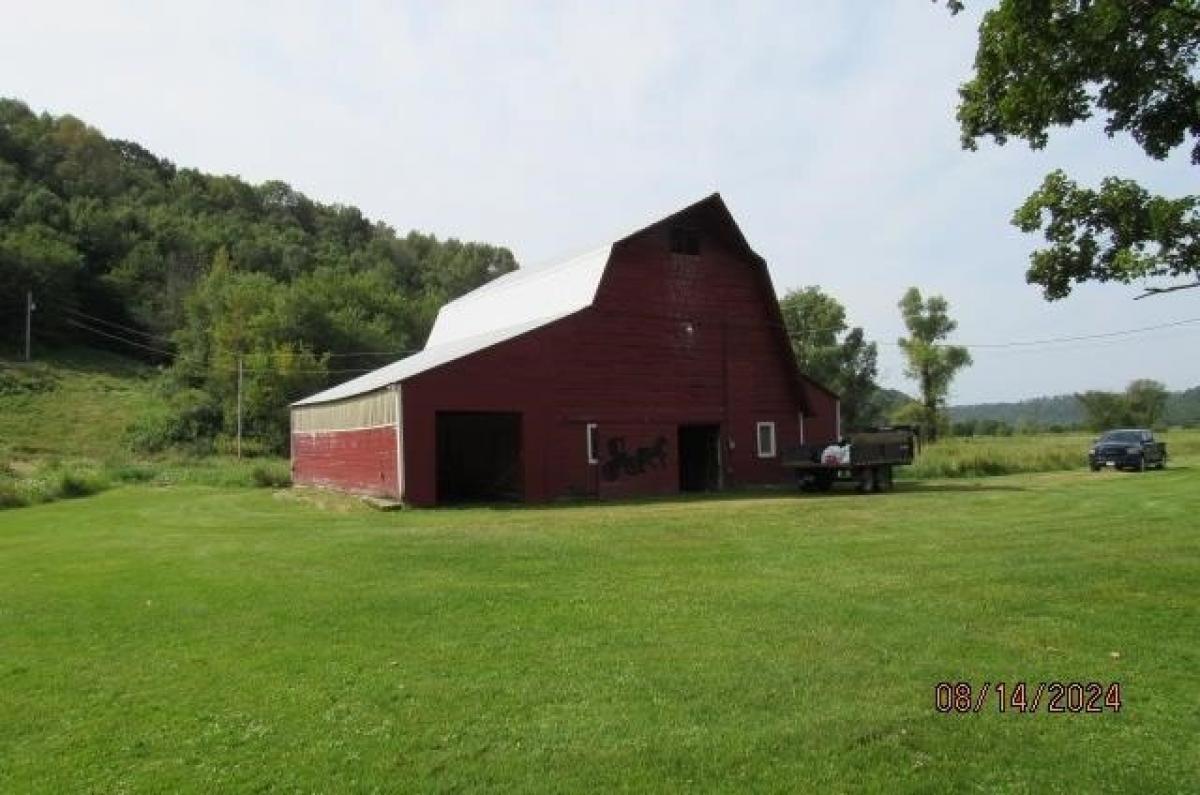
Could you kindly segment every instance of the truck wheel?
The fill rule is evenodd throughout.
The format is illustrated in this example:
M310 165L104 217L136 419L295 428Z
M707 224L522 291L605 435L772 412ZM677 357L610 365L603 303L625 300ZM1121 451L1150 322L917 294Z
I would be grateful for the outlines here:
M876 469L873 467L865 467L860 471L859 480L859 491L863 493L871 493L877 491L877 485L878 483Z
M891 492L894 486L894 473L891 465L884 465L879 468L878 483L880 492Z
M1139 457L1136 466L1136 470L1140 472L1146 472L1146 462L1144 454Z
M1103 468L1098 464L1093 463L1089 465L1092 472L1097 472L1099 471Z

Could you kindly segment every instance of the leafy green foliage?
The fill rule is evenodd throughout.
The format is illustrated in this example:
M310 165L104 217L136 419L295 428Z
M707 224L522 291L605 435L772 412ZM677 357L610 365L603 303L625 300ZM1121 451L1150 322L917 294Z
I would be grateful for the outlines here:
M1074 284L1090 281L1130 283L1147 278L1181 278L1197 273L1200 261L1200 197L1191 196L1173 200L1151 195L1134 181L1109 178L1103 180L1099 191L1081 188L1058 169L1047 176L1040 187L1016 212L1012 222L1026 233L1042 229L1050 247L1033 252L1027 278L1030 283L1042 286L1045 297L1052 300L1068 296Z
M860 327L849 328L844 307L839 301L815 286L809 286L802 289L789 291L779 302L799 368L804 374L841 395L843 424L849 430L873 425L882 415L882 400L875 379L877 372L877 345L867 341Z
M1140 379L1131 382L1124 393L1093 391L1077 394L1076 398L1084 410L1086 427L1098 431L1121 427L1155 427L1163 416L1167 405L1169 394L1162 383L1148 379Z
M973 78L961 87L958 114L965 147L974 148L979 137L990 137L1003 145L1011 135L1025 139L1036 149L1046 146L1049 129L1089 119L1097 110L1106 114L1106 133L1128 132L1150 157L1161 159L1188 137L1200 138L1200 109L1194 73L1200 44L1200 12L1192 0L1004 0L983 16ZM1200 143L1193 145L1192 160L1200 164Z
M286 404L299 396L421 348L441 304L517 266L508 249L411 233L401 238L390 226L366 219L356 207L316 203L279 180L253 186L234 177L209 175L176 166L133 143L108 139L73 116L34 115L22 102L0 99L0 310L0 344L15 354L23 331L23 298L32 289L39 305L36 321L37 342L104 344L158 362L174 361L172 376L179 390L200 390L219 411L219 423L202 427L204 434L233 433L237 359L244 363L247 430L270 449L281 450L286 436ZM178 430L149 429L155 439L190 438L200 428L191 416L180 416ZM182 402L187 415L196 404L190 398ZM363 351L372 355L341 357L341 353Z
M839 301L816 286L809 286L802 289L789 291L780 300L780 307L789 335L798 366L804 374L822 384L832 388L839 375L840 348L838 338L847 328L845 309Z
M1150 379L1141 379L1131 382L1127 387L1125 396L1129 406L1130 416L1134 425L1141 427L1152 427L1158 424L1164 413L1168 398L1168 393L1163 383Z
M1106 134L1128 133L1150 158L1160 159L1190 141L1193 163L1200 163L1200 87L1195 76L1200 52L1200 7L1190 0L1003 0L983 17L972 78L961 87L958 114L964 147L974 149L985 136L1003 145L1010 136L1022 138L1035 148L1045 147L1051 128L1068 126L1104 113ZM1092 280L1127 283L1136 278L1200 277L1197 232L1200 226L1195 195L1174 199L1153 196L1133 182L1109 177L1098 192L1080 188L1055 171L1016 213L1013 223L1028 233L1043 228L1050 248L1033 253L1027 277L1051 301L1068 295L1074 283ZM1193 286L1186 283L1154 288L1150 292ZM953 0L948 5L956 14L964 4Z
M906 375L917 381L921 393L920 406L917 414L928 438L935 438L946 423L944 411L951 382L958 371L972 363L970 354L965 347L947 345L942 342L957 328L957 322L949 318L949 304L941 295L923 299L919 290L913 286L904 295L898 305L910 335L897 341L906 358Z

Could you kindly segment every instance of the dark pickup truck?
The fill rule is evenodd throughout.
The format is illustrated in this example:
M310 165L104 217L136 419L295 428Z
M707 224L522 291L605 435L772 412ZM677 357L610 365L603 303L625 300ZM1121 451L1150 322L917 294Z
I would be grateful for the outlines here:
M1155 440L1152 431L1144 429L1119 429L1107 431L1095 441L1088 455L1088 462L1092 471L1097 471L1105 467L1143 471L1151 466L1160 469L1165 467L1167 459L1166 444Z

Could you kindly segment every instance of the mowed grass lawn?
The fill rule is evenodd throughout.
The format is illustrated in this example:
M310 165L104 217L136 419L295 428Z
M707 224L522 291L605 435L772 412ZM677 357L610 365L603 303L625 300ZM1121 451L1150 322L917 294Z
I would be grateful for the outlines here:
M0 513L0 792L487 791L1081 791L1182 792L1200 788L1200 461L1191 459L1160 474L1068 473L925 482L888 495L773 496L533 509L376 513L335 497L234 489L125 487L96 496ZM1120 681L1125 704L1118 714L998 714L991 700L980 714L942 715L934 710L934 685L941 681Z

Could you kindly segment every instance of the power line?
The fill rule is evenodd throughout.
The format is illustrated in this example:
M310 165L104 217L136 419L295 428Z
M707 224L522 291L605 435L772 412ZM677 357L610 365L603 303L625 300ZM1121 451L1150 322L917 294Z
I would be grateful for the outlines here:
M168 351L141 343L88 325L70 318L64 318L65 322L71 325L104 337L166 356L171 357L175 356L174 352Z
M174 341L169 338L160 336L112 321L97 317L69 307L63 306L58 306L59 310L84 318L90 321L99 323L125 332L135 334L153 340L164 342L171 345L175 345Z
M990 343L962 344L964 348L1000 348L1029 347L1041 345L1110 338L1176 327L1194 323L1200 322L1200 317L1197 317L1149 326L1091 334L1057 337L1035 340L1006 342L1002 343Z
M328 353L321 354L333 358L363 356L397 356L410 355L421 352L421 349L410 349L408 350L386 351L367 351Z
M1200 332L1200 326L1176 330L1161 329L1156 333L1149 333L1143 336L1128 335L1111 338L1087 339L1078 341L1046 344L1047 345L997 348L987 348L980 351L981 355L997 356L1014 355L1059 354L1065 352L1091 350L1121 345L1145 345L1155 341L1180 339L1188 333Z
M978 349L996 349L1030 347L1111 338L1167 329L1200 322L1200 316L1155 325L1081 335L1075 335L1029 340L978 343L958 342L939 343L938 346L953 346ZM866 342L875 342L879 344L898 347L900 343L884 340L868 340ZM804 335L799 332L789 332L788 336L794 338Z
M63 317L64 321L71 325L106 337L168 356L177 356L175 352L145 344L127 337L103 330L69 317ZM332 358L377 355L381 356L408 355L421 352L417 349L392 351L372 351L313 353L316 357L326 356ZM154 339L166 341L173 345L175 344L166 338L133 329L80 312L75 313L87 318ZM290 372L317 372L340 373L369 372L378 368L336 368L325 370L286 370ZM262 351L255 355L278 358L297 355L296 353L285 351ZM248 372L277 372L280 368L270 369L258 368L245 370Z

